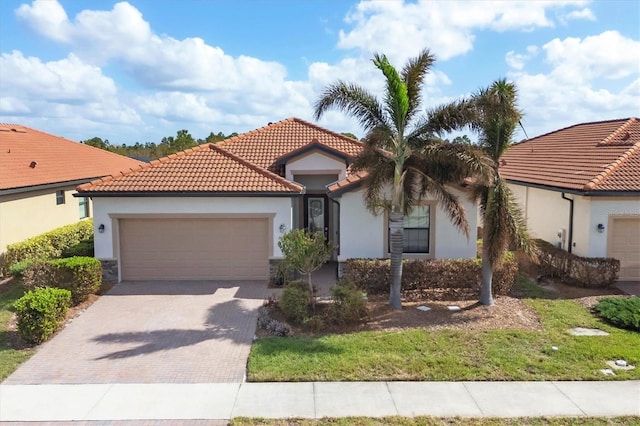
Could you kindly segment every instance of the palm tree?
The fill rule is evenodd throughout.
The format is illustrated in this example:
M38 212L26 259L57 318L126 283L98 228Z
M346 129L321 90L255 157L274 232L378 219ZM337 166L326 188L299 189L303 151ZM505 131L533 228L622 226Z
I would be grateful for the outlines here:
M484 305L493 305L492 284L493 272L500 263L507 248L511 246L522 251L529 256L533 256L534 245L528 234L525 218L511 191L498 172L501 157L512 144L514 132L521 123L522 114L517 105L517 87L512 83L502 79L493 82L488 88L479 90L469 101L476 110L476 117L470 126L479 133L479 145L491 161L493 173L486 175L470 186L474 198L479 202L483 225L482 264L482 283L480 297L480 303Z
M444 144L437 136L438 132L449 131L469 123L469 117L473 110L467 103L457 102L437 108L427 114L420 115L421 86L436 58L426 48L417 56L409 60L400 72L393 67L384 55L374 54L373 63L383 74L386 80L385 96L381 100L357 84L339 81L327 86L315 104L315 119L319 120L326 111L332 108L338 109L357 119L365 131L364 150L352 163L353 171L366 171L365 200L369 209L377 215L383 209L388 212L390 238L391 279L389 304L395 309L401 309L401 289L404 217L420 199L429 193L435 197L457 227L469 237L469 231L464 209L456 197L445 185L451 183L460 183L471 174L486 170L481 153L460 144ZM390 188L389 198L385 192L385 188Z

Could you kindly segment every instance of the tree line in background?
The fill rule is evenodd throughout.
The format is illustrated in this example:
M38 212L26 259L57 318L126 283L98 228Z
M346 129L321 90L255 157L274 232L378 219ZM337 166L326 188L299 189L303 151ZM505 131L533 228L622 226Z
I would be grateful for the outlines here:
M221 132L215 133L211 132L205 139L196 139L190 134L188 130L182 129L177 132L176 136L163 137L160 143L150 142L143 143L137 142L133 145L119 144L121 145L111 144L108 139L103 139L99 137L95 137L79 142L84 144L125 156L138 159L144 161L150 161L191 148L206 143L215 143L239 135L236 131L227 135ZM455 137L452 142L470 145L473 143L467 135ZM353 133L346 132L341 134L355 139L358 139ZM446 138L443 142L450 142Z
M211 132L205 139L195 139L187 130L183 129L177 132L176 136L163 137L160 143L150 142L143 143L137 142L132 145L123 144L119 145L111 144L108 139L103 139L99 137L95 137L80 142L81 143L125 156L139 159L145 161L150 161L191 148L206 143L215 143L239 135L235 132L227 135L221 132L215 133Z

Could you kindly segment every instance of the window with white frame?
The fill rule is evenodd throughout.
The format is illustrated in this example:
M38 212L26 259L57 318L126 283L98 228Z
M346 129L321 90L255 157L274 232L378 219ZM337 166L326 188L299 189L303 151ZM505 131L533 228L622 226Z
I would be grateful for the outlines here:
M79 218L81 219L89 217L90 214L89 209L89 199L86 197L82 197L80 198L79 199Z
M404 217L403 252L408 253L426 254L430 252L430 205L418 205L413 207L411 213ZM388 240L390 243L390 230L388 229L389 236ZM390 252L390 245L388 249Z

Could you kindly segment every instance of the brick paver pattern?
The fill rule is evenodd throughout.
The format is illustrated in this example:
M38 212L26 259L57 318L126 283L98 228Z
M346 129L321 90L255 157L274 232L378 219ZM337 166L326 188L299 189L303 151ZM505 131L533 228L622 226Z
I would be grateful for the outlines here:
M245 376L247 359L255 332L258 307L262 305L268 291L266 282L199 281L195 282L125 282L117 284L83 313L70 322L60 333L40 347L36 354L5 380L2 384L88 384L111 383L189 383L242 382Z

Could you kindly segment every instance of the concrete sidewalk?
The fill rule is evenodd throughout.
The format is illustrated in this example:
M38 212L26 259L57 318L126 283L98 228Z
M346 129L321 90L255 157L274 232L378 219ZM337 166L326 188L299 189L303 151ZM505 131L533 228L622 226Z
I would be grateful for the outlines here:
M302 417L309 418L359 416L381 417L386 416L414 416L423 415L439 417L461 416L468 417L581 416L601 416L640 415L640 381L608 381L604 382L320 382L284 383L151 384L34 385L0 385L0 421L63 421L228 419L239 416L274 418Z

